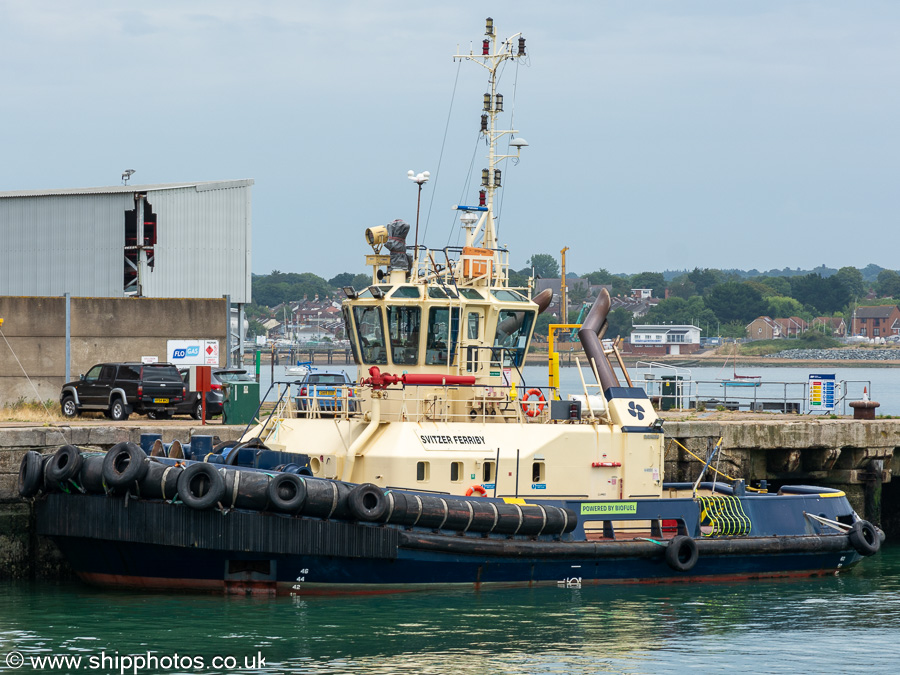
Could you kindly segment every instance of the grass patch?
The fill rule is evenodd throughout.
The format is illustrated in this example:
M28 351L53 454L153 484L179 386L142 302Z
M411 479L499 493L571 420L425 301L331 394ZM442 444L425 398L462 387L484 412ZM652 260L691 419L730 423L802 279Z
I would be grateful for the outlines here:
M42 402L20 398L14 403L0 408L0 421L46 423L63 421L67 418L62 415L60 405L57 401L49 400Z

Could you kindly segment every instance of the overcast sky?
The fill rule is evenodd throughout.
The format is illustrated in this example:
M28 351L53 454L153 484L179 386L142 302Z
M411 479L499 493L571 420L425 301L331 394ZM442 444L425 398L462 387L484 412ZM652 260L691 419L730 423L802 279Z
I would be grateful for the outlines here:
M897 270L897 229L900 212L900 3L893 1L571 1L238 1L0 0L0 191L116 185L124 168L136 169L132 184L253 178L253 271L312 271L328 278L341 271L364 271L364 229L400 218L416 223L416 186L405 177L408 169L433 172L423 192L421 230L431 247L457 242L452 204L474 202L487 148L477 139L486 75L473 63L453 64L452 53L482 40L485 16L492 16L501 38L521 31L527 39L528 60L505 70L499 87L516 128L529 143L518 166L505 166L499 234L518 269L532 253L558 253L566 245L569 270L628 272L704 267L752 269L876 264Z

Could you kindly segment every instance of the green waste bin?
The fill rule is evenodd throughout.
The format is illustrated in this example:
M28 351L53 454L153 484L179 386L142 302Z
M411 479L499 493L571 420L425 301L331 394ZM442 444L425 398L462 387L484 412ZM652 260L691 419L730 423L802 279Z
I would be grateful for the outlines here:
M224 423L242 425L253 423L260 404L259 383L247 381L223 382L225 393L223 408Z
M667 411L676 408L682 408L683 389L682 376L664 376L660 378L662 380L660 410Z

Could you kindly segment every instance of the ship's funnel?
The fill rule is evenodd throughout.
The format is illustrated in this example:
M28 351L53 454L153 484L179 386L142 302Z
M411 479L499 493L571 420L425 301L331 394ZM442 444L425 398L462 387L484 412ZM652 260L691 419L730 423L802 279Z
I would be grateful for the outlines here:
M578 336L589 362L593 362L599 381L604 393L611 387L616 387L620 386L617 378L602 347L601 338L607 327L607 317L611 303L608 291L604 287L601 291L578 332Z

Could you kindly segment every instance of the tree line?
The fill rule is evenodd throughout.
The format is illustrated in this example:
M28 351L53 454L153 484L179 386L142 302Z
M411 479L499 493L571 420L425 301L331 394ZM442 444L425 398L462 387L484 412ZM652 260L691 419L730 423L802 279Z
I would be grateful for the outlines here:
M633 275L613 273L603 269L580 275L568 273L569 322L575 320L582 305L590 296L588 285L609 285L612 295L629 295L633 288L652 289L653 296L661 300L637 321L646 324L696 324L708 335L739 337L745 335L745 326L760 315L776 318L796 316L808 322L819 316L842 316L849 322L854 306L862 304L885 304L900 296L900 273L878 267L876 276L871 265L863 270L850 266L834 270L823 269L805 273L795 269L766 274L708 268L697 268L679 273L642 272ZM342 287L363 288L371 283L371 275L344 272L327 279L312 273L286 273L276 270L267 275L254 275L252 279L253 304L248 309L249 318L261 320L271 315L271 309L281 304L310 299L343 298ZM560 278L559 262L550 254L533 254L523 269L510 271L510 285L528 287L529 278ZM626 335L631 332L632 314L626 310L611 311L609 335ZM553 319L543 316L538 329ZM872 292L879 300L864 300Z

